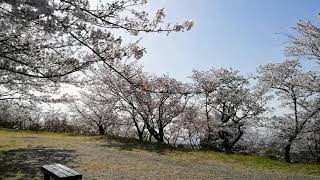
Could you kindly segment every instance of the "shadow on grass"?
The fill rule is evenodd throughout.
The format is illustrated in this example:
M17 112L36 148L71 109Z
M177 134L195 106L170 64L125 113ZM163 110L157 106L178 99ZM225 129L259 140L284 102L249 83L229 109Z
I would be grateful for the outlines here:
M98 146L112 148L116 148L120 150L130 151L134 149L139 149L151 152L155 152L161 155L174 151L181 151L188 152L193 150L186 148L177 148L173 146L166 144L162 144L154 142L140 141L136 139L131 138L115 137L99 137L98 139L104 143Z
M40 167L46 164L60 163L67 165L74 161L75 155L75 150L57 149L51 149L43 147L37 147L35 148L23 148L5 151L0 152L0 179L32 179L41 178L42 174L40 170Z

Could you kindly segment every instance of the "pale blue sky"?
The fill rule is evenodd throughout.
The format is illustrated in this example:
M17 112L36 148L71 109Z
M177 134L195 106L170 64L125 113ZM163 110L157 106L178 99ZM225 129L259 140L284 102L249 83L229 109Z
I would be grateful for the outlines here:
M320 0L210 0L153 0L149 6L153 9L164 7L167 13L167 20L173 22L192 19L196 24L190 32L167 35L163 34L148 34L144 36L142 44L147 50L147 54L143 57L143 61L146 71L158 74L168 74L180 80L186 80L191 75L192 69L198 69L205 70L211 67L231 67L239 70L245 74L254 73L257 65L273 62L280 62L284 59L283 50L287 42L286 34L290 33L298 20L309 20L317 24L320 19L318 15L320 11Z

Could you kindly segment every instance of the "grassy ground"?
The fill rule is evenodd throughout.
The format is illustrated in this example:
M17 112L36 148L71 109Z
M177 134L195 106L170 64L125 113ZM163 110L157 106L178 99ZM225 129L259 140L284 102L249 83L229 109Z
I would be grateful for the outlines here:
M45 164L58 163L64 164L73 168L83 173L85 179L320 179L320 164L289 164L282 162L273 160L263 157L233 154L228 154L209 151L190 151L174 150L164 146L159 146L154 144L140 143L134 140L93 136L80 136L76 135L39 132L19 131L0 129L0 179L41 179L40 167Z

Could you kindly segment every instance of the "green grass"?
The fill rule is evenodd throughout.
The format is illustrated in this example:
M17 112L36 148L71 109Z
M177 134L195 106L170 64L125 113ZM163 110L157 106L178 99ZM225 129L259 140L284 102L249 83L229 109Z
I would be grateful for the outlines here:
M200 151L182 152L175 152L170 156L174 159L188 161L192 160L195 161L202 161L206 163L217 163L227 164L234 167L234 168L241 169L245 168L266 171L278 172L292 174L299 174L316 176L320 176L320 163L315 164L311 163L287 163L282 161L276 160L271 159L267 157L258 156L254 155L233 154L229 154L221 152L209 151L204 151L198 150Z

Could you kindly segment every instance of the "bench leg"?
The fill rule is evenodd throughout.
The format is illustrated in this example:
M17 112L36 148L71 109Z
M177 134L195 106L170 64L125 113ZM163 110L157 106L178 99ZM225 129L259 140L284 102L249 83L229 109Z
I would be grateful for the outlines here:
M44 180L50 180L50 176L48 174L44 174Z

